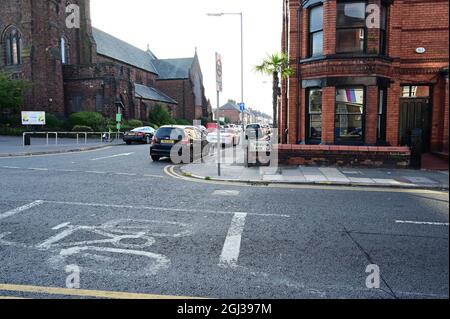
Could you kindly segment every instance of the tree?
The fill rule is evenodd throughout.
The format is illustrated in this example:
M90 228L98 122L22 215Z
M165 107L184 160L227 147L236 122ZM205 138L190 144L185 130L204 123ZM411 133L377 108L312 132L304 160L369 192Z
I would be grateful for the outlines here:
M280 77L281 75L281 79L285 79L294 74L293 69L289 67L289 62L287 56L284 54L275 53L270 55L263 61L261 65L254 66L256 71L265 74L273 76L273 127L278 127L278 119L277 112L278 102Z
M26 82L22 80L11 80L9 75L5 73L0 73L0 110L8 109L15 110L19 109L22 106L24 93L27 86Z
M155 105L154 109L150 112L149 117L149 122L154 125L156 125L159 127L165 125L171 124L175 124L175 122L171 115L164 106L159 103Z

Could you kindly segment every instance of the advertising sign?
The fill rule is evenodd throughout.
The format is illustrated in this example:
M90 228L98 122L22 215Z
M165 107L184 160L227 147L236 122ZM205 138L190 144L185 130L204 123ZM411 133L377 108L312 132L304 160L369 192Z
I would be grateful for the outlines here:
M45 112L32 112L24 111L20 114L22 114L22 125L42 125L42 126L46 125L46 119Z
M222 58L220 54L218 53L216 53L216 91L218 92L222 92L223 88L223 84L222 77L223 73L222 72Z

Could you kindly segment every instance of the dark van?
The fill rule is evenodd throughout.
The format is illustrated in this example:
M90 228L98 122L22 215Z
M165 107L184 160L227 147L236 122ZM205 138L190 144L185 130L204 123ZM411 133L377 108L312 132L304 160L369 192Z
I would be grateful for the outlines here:
M202 158L202 153L208 145L208 142L204 133L198 128L191 126L178 126L175 125L171 126L163 126L157 130L153 138L150 148L150 155L153 161L158 161L163 157L171 157L172 148L176 147L178 150L175 151L179 158L182 157L184 162L188 161L192 162L196 159Z

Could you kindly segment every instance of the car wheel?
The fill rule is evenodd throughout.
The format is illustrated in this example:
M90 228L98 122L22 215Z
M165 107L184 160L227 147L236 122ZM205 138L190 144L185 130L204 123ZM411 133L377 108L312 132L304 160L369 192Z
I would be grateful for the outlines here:
M152 161L157 162L161 159L160 158L159 156L152 155L151 157Z
M151 142L150 136L146 136L145 140L145 144L150 144Z

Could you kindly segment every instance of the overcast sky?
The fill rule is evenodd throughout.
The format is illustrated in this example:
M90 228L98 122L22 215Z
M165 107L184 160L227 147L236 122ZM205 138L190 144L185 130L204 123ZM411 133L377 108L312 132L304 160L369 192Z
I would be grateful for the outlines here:
M245 101L247 106L272 114L271 97L271 78L255 73L252 68L264 59L267 54L280 51L281 43L282 13L282 0L172 0L168 1L144 0L91 0L92 22L94 26L134 45L145 50L148 44L155 55L159 58L177 58L193 56L197 47L203 74L207 98L211 99L212 106L216 107L215 78L215 51L221 53L223 60L223 92L221 96L221 106L230 98L240 102L240 21L238 16L208 17L207 12L244 12L244 51Z

